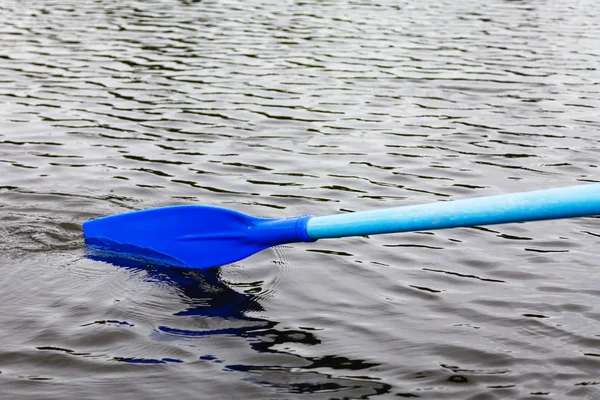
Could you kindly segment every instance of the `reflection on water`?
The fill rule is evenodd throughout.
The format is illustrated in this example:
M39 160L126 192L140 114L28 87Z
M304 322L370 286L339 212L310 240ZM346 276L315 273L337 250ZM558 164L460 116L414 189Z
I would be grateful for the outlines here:
M245 340L252 349L259 353L271 353L282 356L287 361L266 365L228 364L228 361L211 354L201 355L199 360L222 363L225 371L241 372L248 375L245 379L260 385L276 388L285 393L326 393L330 396L348 398L359 398L375 394L389 393L391 385L364 379L345 379L314 371L320 369L359 371L375 367L379 364L338 356L304 357L284 351L287 346L313 346L321 343L315 334L306 330L277 330L278 322L266 319L250 317L247 313L264 311L257 296L249 293L262 291L259 283L243 284L244 292L232 289L231 283L224 282L218 268L198 270L158 267L152 267L129 260L88 256L92 259L128 269L149 272L145 280L149 284L160 282L176 288L185 309L172 315L190 320L199 319L204 329L186 329L160 325L152 338L159 340L178 338L183 340L215 335L230 335ZM182 360L170 358L153 359L130 357L115 357L115 361L146 364L182 362ZM117 323L127 325L127 322L111 321L102 321L102 323Z

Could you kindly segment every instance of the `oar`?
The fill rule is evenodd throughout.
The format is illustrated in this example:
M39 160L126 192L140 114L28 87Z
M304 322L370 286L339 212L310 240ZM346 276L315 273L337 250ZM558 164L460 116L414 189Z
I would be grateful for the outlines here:
M189 268L204 268L218 266L238 261L271 246L297 242L312 242L319 239L438 229L600 215L600 183L577 186L425 204L325 216L304 216L281 219L258 218L227 209L209 206L176 206L137 211L87 221L82 225L88 248L97 253Z

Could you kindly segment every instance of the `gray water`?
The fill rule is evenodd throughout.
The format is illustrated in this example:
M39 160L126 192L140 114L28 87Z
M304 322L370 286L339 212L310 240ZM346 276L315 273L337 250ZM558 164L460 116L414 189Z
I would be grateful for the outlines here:
M174 1L4 1L0 8L0 398L87 399L126 398L322 399L391 398L452 399L600 399L600 277L597 260L600 219L590 218L329 240L274 248L237 263L209 271L184 271L153 266L137 268L87 258L80 225L84 220L131 210L178 204L216 205L263 217L337 213L597 182L600 151L600 4L593 0L553 1L343 1Z

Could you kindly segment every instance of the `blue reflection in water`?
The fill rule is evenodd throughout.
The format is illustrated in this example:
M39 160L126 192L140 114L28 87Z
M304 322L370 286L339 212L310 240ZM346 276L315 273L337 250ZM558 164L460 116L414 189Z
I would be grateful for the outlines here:
M379 365L362 360L334 355L329 355L318 357L305 357L280 350L281 345L298 344L308 346L318 345L322 342L313 333L295 329L276 329L280 322L248 316L249 311L265 311L256 295L238 292L223 281L219 268L193 270L149 265L139 261L94 254L89 254L88 258L136 271L145 271L148 275L147 281L161 282L176 287L188 307L172 315L184 317L218 318L227 321L229 325L237 325L241 322L243 326L196 330L175 328L163 325L158 327L158 332L184 338L193 338L220 335L227 335L242 338L248 342L251 349L259 353L269 353L282 355L281 365L261 365L225 364L224 371L242 373L247 375L244 379L261 386L265 386L291 393L335 393L344 397L366 397L390 392L391 385L371 380L368 376L368 370ZM140 364L156 364L179 363L184 361L175 358L152 359L130 358L120 358L116 361ZM208 362L225 362L214 355L202 355L199 359ZM361 378L352 379L333 375L349 376L350 371L366 370L360 374ZM323 373L322 370L340 371L340 373Z

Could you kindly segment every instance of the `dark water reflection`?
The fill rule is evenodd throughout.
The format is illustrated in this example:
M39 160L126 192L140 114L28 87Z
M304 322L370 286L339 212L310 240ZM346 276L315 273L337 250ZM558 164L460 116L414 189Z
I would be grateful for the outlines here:
M199 320L203 329L182 328L162 325L157 327L153 336L153 340L188 340L205 336L232 335L248 342L250 348L259 353L269 353L275 355L272 365L229 364L215 355L207 354L199 357L201 361L223 364L223 371L247 374L245 380L289 394L318 394L327 393L331 397L358 398L376 394L390 393L391 385L363 379L344 379L310 370L325 369L359 371L379 365L339 356L303 357L285 351L286 346L313 346L322 343L308 328L277 330L278 322L249 316L247 314L266 311L261 306L257 295L249 294L262 291L259 281L236 286L243 288L243 292L238 292L222 280L219 269L193 271L159 267L149 269L144 265L108 258L91 257L96 260L106 262L138 272L148 272L145 281L164 283L175 288L182 303L186 305L185 309L172 315L194 321ZM115 357L116 361L140 364L183 363L185 360L170 358L154 359L130 357ZM115 323L134 326L124 321L98 321L102 323Z
M598 218L330 240L271 249L235 265L208 272L165 271L151 266L121 266L85 257L80 225L88 219L134 209L192 203L221 206L258 216L320 215L598 181L600 112L599 2L483 1L187 1L8 1L0 3L0 388L1 397L14 398L310 398L423 398L427 399L600 398L599 279L597 271Z

